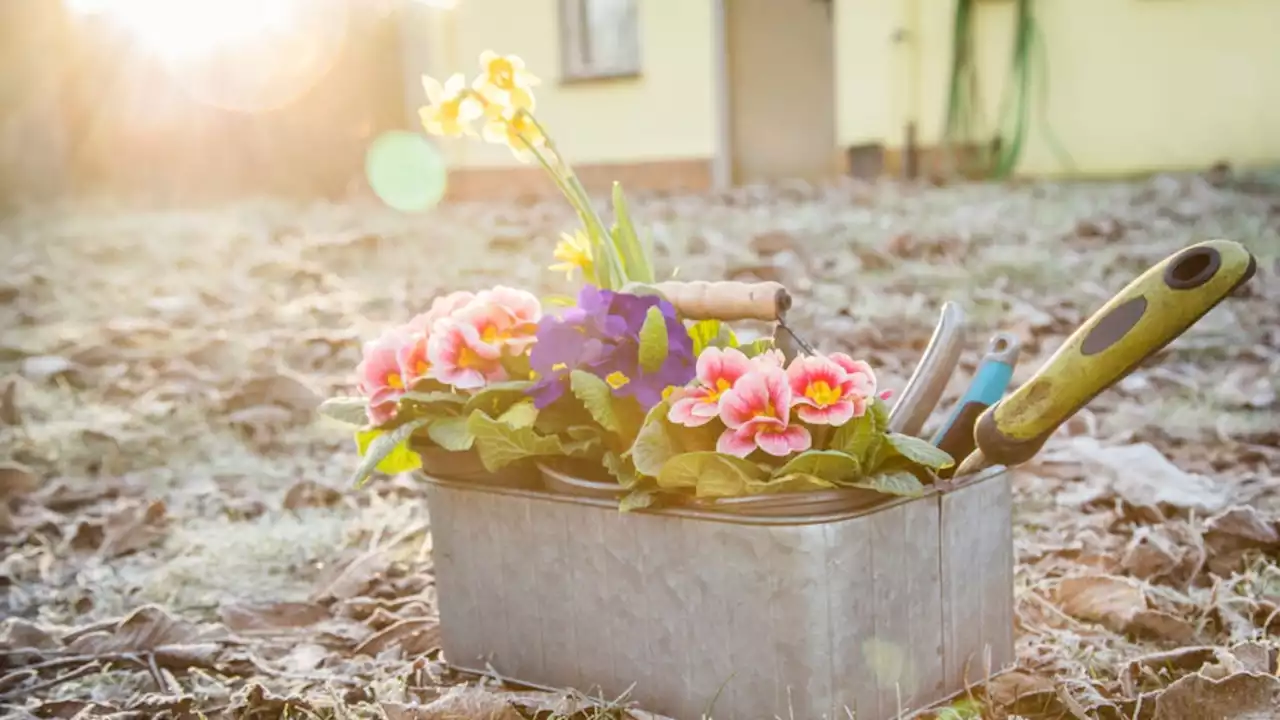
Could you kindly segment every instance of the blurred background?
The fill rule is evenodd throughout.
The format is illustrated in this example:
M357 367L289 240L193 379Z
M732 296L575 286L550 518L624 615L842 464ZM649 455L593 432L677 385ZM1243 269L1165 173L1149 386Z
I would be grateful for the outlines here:
M440 168L420 136L415 110L425 102L419 76L471 72L481 49L521 55L543 77L540 116L594 186L616 177L635 190L721 189L750 182L844 176L1097 177L1275 162L1280 155L1280 77L1272 29L1280 22L1280 6L1268 0L692 0L276 0L259 4L242 0L7 0L0 8L0 194L8 198L94 193L192 199L264 193L337 197L371 184L414 183L410 169ZM467 141L439 148L447 165L449 197L486 198L545 193L550 187L535 170L508 172L516 163L504 149Z

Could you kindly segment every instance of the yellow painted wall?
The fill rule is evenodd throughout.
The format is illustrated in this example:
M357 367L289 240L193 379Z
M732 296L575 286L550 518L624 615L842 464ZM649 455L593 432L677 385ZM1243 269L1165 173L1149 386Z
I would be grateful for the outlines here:
M1222 159L1241 165L1280 161L1280 0L1037 0L1035 4L1048 61L1048 83L1044 106L1033 108L1031 125L1018 173L1033 175L1081 174L1101 175L1202 167ZM946 106L954 0L837 0L839 140L843 145L880 140L890 147L901 147L905 120L913 114L918 118L922 145L939 141ZM1012 53L1014 3L1004 0L980 2L975 26L980 88L988 137L993 128ZM1044 133L1046 122L1069 154L1075 168L1063 166ZM896 43L892 36L898 28L906 32L907 42Z
M574 165L713 157L716 146L712 0L643 0L639 5L642 50L640 78L561 84L557 0L459 0L451 11L423 6L410 11L405 38L416 38L422 44L406 50L406 75L411 97L424 97L418 76L425 71L442 80L455 70L475 75L480 53L486 49L519 55L543 82L536 90L536 116ZM442 142L442 147L454 167L518 165L508 149L471 140Z

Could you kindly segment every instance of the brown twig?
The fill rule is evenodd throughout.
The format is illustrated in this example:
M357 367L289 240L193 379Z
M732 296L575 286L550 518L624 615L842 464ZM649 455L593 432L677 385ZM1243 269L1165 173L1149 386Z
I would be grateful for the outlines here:
M0 702L7 702L31 697L34 693L49 689L65 682L94 673L102 669L101 663L92 662L68 672L37 684L20 688L0 696Z

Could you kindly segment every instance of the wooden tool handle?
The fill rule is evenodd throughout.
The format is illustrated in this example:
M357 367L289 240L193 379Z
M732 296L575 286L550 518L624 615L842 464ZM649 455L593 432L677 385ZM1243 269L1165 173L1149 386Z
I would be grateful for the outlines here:
M704 281L667 281L645 285L662 294L675 308L682 317L693 320L716 319L726 321L749 320L775 321L781 318L791 306L792 300L788 292L779 282L748 283L733 281L708 282ZM633 286L629 285L622 290L626 291Z
M985 411L975 426L975 439L984 456L993 464L1014 465L1032 458L1052 432L1099 393L1123 378L1141 363L1184 332L1240 285L1249 280L1256 270L1256 260L1240 243L1224 240L1212 240L1190 246L1155 265L1129 284L1076 330L1028 382Z

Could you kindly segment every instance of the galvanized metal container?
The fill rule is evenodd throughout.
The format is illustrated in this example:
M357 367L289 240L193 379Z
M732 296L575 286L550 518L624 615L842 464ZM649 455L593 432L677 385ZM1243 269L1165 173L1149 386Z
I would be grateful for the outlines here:
M888 720L928 707L1003 669L1013 661L1013 567L1010 483L1000 467L938 487L921 497L891 500L875 507L817 515L753 516L688 507L620 514L616 500L483 486L429 478L428 488L444 660L460 669L497 674L529 685L577 690L611 699L626 693L642 708L678 719L753 720L764 718Z

